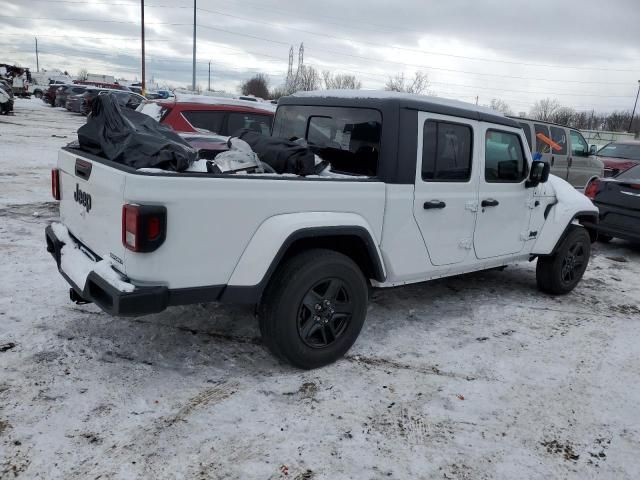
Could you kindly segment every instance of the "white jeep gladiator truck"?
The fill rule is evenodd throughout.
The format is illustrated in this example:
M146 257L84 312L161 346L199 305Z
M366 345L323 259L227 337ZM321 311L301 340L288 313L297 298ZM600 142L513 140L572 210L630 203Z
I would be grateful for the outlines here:
M542 291L556 295L571 292L586 270L595 233L582 225L597 222L599 210L565 181L549 175L549 164L532 161L523 131L516 122L492 110L456 101L386 92L326 91L291 96L280 99L272 128L272 136L303 139L342 176L334 177L258 174L177 173L134 169L72 148L63 147L52 175L53 195L60 200L60 222L46 228L47 249L55 258L59 271L71 286L71 300L94 303L112 315L143 315L161 311L170 306L207 302L255 303L264 342L276 356L302 369L326 365L344 355L356 340L365 320L369 290L404 285L537 259L537 285Z

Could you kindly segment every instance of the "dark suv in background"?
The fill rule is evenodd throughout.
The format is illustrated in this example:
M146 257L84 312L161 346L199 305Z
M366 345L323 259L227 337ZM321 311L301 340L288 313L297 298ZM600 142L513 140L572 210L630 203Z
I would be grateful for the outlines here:
M87 87L85 86L75 85L62 85L57 88L54 101L52 106L59 107L66 107L66 102L68 97L72 95L76 95L81 94L87 91Z
M73 103L78 102L73 111L87 115L91 110L94 100L100 95L110 94L114 96L118 102L120 106L126 108L134 110L138 108L146 99L141 95L128 91L105 89L89 89L76 100L75 98Z

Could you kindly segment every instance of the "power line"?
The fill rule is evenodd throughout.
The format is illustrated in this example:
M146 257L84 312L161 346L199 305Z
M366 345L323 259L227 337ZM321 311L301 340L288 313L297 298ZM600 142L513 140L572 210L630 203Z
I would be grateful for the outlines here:
M528 77L522 77L507 75L482 73L428 66L397 62L350 54L323 49L317 49L320 51L362 59L385 63L391 63L408 66L415 66L435 70L447 71L477 75L492 76L504 78L512 78L543 81L554 81L558 82L563 81L567 83L596 84L609 84L604 82L586 82L566 80L559 80L539 79ZM467 88L490 90L509 91L533 94L541 94L564 95L579 97L582 96L590 96L604 98L633 98L630 96L608 96L595 94L562 92L537 92L522 90L501 89L460 84L453 84L449 82L431 82L437 84L456 86ZM206 25L197 25L203 28L233 35L237 35L283 45L288 45L288 42L281 42L263 37L235 32ZM137 24L138 22L127 21L76 19L79 21L91 21L113 23L132 23ZM264 54L237 49L242 52L253 55L276 58L278 58ZM186 26L191 24L187 24L164 22L158 22L155 24L164 25L177 25ZM109 40L116 40L118 37L71 37L74 38L91 38L96 39L103 38ZM167 61L176 62L181 62L173 58L164 57ZM200 9L213 13L222 13L204 9ZM121 39L127 38L136 39L137 37L121 37ZM12 18L27 18L31 19L31 17L9 17ZM382 76L381 74L371 74L373 75ZM47 19L45 16L39 19ZM163 57L155 57L160 60ZM92 54L98 55L97 51ZM72 19L65 19L71 22ZM70 37L68 36L58 36L61 37Z
M82 39L105 40L119 41L122 40L139 40L141 37L103 37L87 36L65 35L57 35L35 34L38 38L42 37L51 38L63 38ZM147 39L144 41L149 42L172 43L172 40L151 39ZM25 35L22 33L3 33L2 36L7 36L7 35L24 37Z
M22 19L33 20L51 20L58 21L81 22L109 23L128 24L133 24L137 25L140 23L137 21L116 20L94 19L79 19L69 18L47 17L34 17L18 16L0 15L0 18ZM191 24L180 23L164 22L146 22L147 25L169 25L176 26L193 25Z
M419 68L458 73L463 73L473 75L488 76L492 77L516 79L522 80L555 82L570 83L601 83L599 82L588 82L560 79L549 79L524 76L520 76L469 71L463 70L440 67L436 67L427 65L407 63L390 60L378 59L371 57L340 52L334 50L320 49L315 49L317 50L336 55L341 55L354 58L371 61L401 65L407 67L415 67ZM269 41L268 39L264 39L264 41Z
M447 86L449 85L454 86L465 87L475 89L503 91L534 94L546 94L550 92L543 92L523 90L513 89L508 89L500 87L486 87L473 85L469 85L449 82L441 82L429 80L429 84L443 85ZM607 98L633 98L633 96L613 95L603 95L588 93L556 92L551 92L555 95L582 96L587 96ZM364 76L370 75L371 76L389 79L389 75L345 68L340 67L336 69L351 72Z
M289 45L289 43L266 38L249 34L241 33L218 28L200 24L197 24L198 27L203 28L210 30L217 31L239 36L256 39L263 41L265 41L276 44L283 45Z
M502 78L508 78L529 80L553 82L559 82L588 84L608 84L605 82L589 82L569 80L539 78L509 75L484 73L430 66L415 64L405 63L379 59L323 49L317 49L327 53L336 54L366 60L397 64L406 66L423 68L475 75L492 76ZM282 45L288 45L288 42L283 42L254 35L235 32L206 25L197 24L199 27L224 33L256 39ZM131 21L107 20L77 19L57 19L57 20L74 21L102 22L115 23L131 23L136 24L139 22ZM150 25L155 25L190 26L192 24L164 22L147 23ZM13 17L0 15L0 18L4 17L30 19L43 19L56 20L52 18L42 17ZM211 10L200 9L212 13L219 13ZM229 14L220 13L222 15L234 16Z
M306 29L298 28L287 25L278 24L266 21L262 19L258 20L222 12L202 8L198 8L198 10L210 13L260 24L265 24L281 28L297 31L322 37L329 38L361 44L406 51L414 53L450 57L478 61L493 62L518 65L552 68L562 68L582 70L614 71L636 73L638 70L617 69L613 69L606 67L585 67L561 65L549 64L541 64L501 60L442 53L412 48L395 46L362 40L358 40L351 38L332 35L325 33L321 33Z
M511 92L532 94L581 97L612 98L631 98L634 96L614 95L603 95L588 93L557 92L543 91L532 91L515 89L497 88L461 84L456 83L431 81L432 84L438 84L446 86L454 86L473 89L506 92ZM167 61L175 63L190 63L189 61L176 59L171 57L159 57L151 55L148 59L153 60ZM224 48L247 53L251 55L277 59L282 60L281 58L265 54L227 47L218 47L216 48ZM243 36L247 36L264 40L269 40L264 38L246 34L242 34L212 27L198 25L204 28ZM94 55L114 57L114 54L106 54L103 52L74 49L77 51ZM382 74L377 74L370 72L365 72L358 70L352 70L343 68L340 70L351 71L360 74L364 73L380 77L389 77ZM201 64L207 62L197 62ZM44 53L53 53L45 51ZM426 67L430 69L435 67Z
M620 69L615 69L607 67L585 67L550 64L541 64L475 57L443 53L405 47L393 46L379 43L332 35L275 23L262 20L258 20L213 10L198 7L197 10L217 15L224 16L254 23L270 25L274 27L287 29L297 31L322 37L384 48L388 48L422 54L440 56L470 60L537 67L550 68L559 68L579 70L607 71L635 73L638 70ZM0 15L0 18L14 18L40 20L54 20L86 22L123 23L132 23L136 24L139 22L134 21L56 18L50 17L24 17L6 16ZM183 26L192 24L164 22L147 23L150 25L160 25ZM186 8L188 7L176 6L154 5L158 7L181 8ZM266 40L266 39L246 34L241 34L244 36ZM236 32L231 32L221 29L217 30L232 34L239 34ZM289 44L286 42L270 41L281 44ZM201 26L205 28L216 29L212 27L203 26L199 24L196 26ZM68 1L72 4L71 0L58 0L61 1Z

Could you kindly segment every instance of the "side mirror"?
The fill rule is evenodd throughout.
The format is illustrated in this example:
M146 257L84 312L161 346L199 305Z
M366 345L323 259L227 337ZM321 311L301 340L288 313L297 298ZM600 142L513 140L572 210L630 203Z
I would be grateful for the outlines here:
M525 184L526 188L533 188L537 187L541 183L546 183L549 177L550 171L550 166L547 162L539 161L534 161L532 164L531 171L528 179Z
M591 145L589 150L589 154L592 155L597 155L598 150L597 145Z

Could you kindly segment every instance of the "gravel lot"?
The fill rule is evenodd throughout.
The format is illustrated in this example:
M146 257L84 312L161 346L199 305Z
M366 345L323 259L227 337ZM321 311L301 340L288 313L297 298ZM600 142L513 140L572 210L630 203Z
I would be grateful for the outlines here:
M583 281L571 295L553 298L535 290L535 263L374 293L365 327L348 357L331 366L305 373L278 363L262 347L252 309L215 305L175 307L163 313L134 319L109 317L92 305L77 306L68 300L68 288L45 249L44 226L57 217L57 206L50 198L49 169L54 165L59 147L76 138L74 132L85 118L30 100L17 100L15 115L0 119L0 478L55 478L352 479L640 478L640 421L640 248L620 241L594 246L594 256Z

